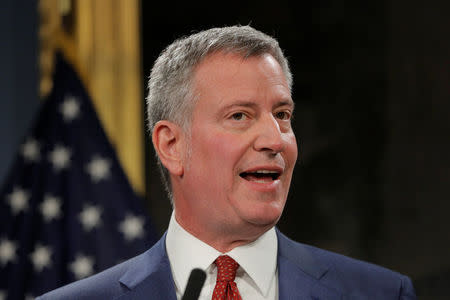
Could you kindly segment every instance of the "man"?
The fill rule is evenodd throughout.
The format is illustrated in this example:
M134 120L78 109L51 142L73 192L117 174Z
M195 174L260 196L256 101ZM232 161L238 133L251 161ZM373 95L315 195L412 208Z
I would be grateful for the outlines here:
M149 123L153 144L157 153L164 178L174 209L167 232L155 246L143 254L101 273L44 295L41 299L180 299L185 289L191 269L198 268L205 270L208 275L199 299L416 299L410 278L383 268L291 241L274 228L282 213L288 193L292 174L297 157L297 144L291 125L294 103L291 97L292 77L286 60L277 42L272 38L248 26L236 26L207 30L176 41L163 51L155 63L150 76L148 102Z

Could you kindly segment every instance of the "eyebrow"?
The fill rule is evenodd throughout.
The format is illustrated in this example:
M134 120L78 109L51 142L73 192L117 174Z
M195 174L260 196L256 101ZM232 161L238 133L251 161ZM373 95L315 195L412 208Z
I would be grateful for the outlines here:
M274 109L275 108L287 105L287 106L291 106L293 111L295 107L295 104L292 99L288 99L290 100L284 100L274 105Z
M243 100L239 100L222 108L222 111L224 111L237 106L238 107L246 107L255 108L258 104L252 101ZM288 100L283 100L279 102L278 102L272 107L275 108L276 108L287 105L292 107L292 110L294 110L295 106L295 102L294 104L293 100L290 99Z

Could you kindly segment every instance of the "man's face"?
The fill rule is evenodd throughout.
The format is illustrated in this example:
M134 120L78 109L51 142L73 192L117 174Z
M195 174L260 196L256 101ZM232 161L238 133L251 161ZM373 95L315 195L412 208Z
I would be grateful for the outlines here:
M202 232L232 234L239 231L245 234L246 230L262 229L266 230L275 225L282 213L286 200L297 155L296 139L291 126L291 119L294 106L286 79L278 62L270 55L265 55L244 59L234 54L217 53L209 56L196 68L194 80L194 89L198 98L193 111L190 136L189 153L186 157L184 173L180 182L181 192L175 200L175 208L179 221L192 233L202 236Z

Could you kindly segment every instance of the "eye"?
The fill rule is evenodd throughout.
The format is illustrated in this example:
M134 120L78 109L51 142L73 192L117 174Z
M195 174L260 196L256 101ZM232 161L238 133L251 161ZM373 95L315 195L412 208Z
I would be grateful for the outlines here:
M231 115L231 117L232 119L238 121L243 120L247 117L246 116L243 112L238 112Z
M275 117L281 120L290 120L291 116L291 113L288 111L280 111L275 113Z

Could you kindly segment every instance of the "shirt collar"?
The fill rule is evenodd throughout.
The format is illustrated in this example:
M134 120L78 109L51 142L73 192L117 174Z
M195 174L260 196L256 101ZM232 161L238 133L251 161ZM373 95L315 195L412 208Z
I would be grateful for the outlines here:
M275 279L277 263L277 249L278 243L275 230L273 227L252 243L237 247L228 252L227 254L240 264L243 270L249 275L259 288L263 295L267 295L268 290L271 285L271 281Z
M192 235L180 226L176 220L174 212L173 211L169 224L166 237L166 248L171 267L174 280L177 290L182 294L185 290L190 273L195 268L199 268L205 271L215 260L221 253L212 247Z
M168 227L166 239L166 248L170 263L176 288L182 293L185 289L191 271L195 268L199 268L205 271L222 253L192 235L180 226L176 220L173 211ZM237 247L226 254L233 258L250 277L255 283L263 294L266 295L270 286L271 281L274 280L276 274L277 254L277 248L278 244L275 229L273 227L252 243Z

